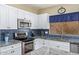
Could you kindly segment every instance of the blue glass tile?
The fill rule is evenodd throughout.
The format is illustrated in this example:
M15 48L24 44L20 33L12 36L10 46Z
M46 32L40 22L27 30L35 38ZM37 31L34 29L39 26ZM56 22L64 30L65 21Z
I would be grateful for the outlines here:
M0 40L4 41L5 34L9 34L9 40L13 39L13 33L14 33L18 30L14 29L6 29L8 30L3 29L1 30L0 31Z
M58 15L50 16L49 19L50 24L52 21L52 23L55 22L64 22L75 21L79 21L79 12L75 12L73 13L69 13L61 15Z

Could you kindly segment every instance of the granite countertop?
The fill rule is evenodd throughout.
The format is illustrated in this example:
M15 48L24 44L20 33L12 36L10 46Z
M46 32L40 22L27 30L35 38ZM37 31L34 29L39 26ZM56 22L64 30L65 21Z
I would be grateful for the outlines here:
M79 43L79 39L67 39L57 38L49 37L41 36L43 37L39 36L34 38L41 38L47 40L59 41L63 42L74 43Z
M15 44L20 43L22 41L14 40L9 40L8 42L0 41L0 47L3 47Z

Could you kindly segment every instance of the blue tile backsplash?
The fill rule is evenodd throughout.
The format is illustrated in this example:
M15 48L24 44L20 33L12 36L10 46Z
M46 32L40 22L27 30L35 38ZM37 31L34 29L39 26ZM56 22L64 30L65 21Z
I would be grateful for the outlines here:
M9 34L9 40L13 39L13 33L14 33L18 30L14 29L6 29L8 30L2 29L4 30L0 30L0 41L4 41L5 35L8 34Z
M9 29L5 30L0 30L0 41L3 40L4 42L4 38L5 34L9 34L9 40L13 39L13 33L17 32L19 30L13 29ZM79 36L71 36L59 35L54 35L48 34L47 38L48 37L53 38L58 38L58 39L62 37L62 39L69 40L73 40L71 39L75 40L77 39L78 40L79 40ZM41 31L45 31L43 32L48 31L50 30L46 29L31 29L32 32L33 30L34 35L37 36L41 36ZM45 33L43 33L44 35L42 36L45 36Z
M73 40L71 39L75 40L77 40L75 39L79 40L79 36L74 36L73 34L73 36L61 35L55 35L49 34L45 37L49 38L57 38L57 39L61 38L65 40ZM32 31L33 31L35 36L41 36L41 31L45 31L43 32L47 31L49 32L49 30L47 29L32 29ZM45 36L45 32L44 35Z
M49 29L31 29L35 36L42 36L40 35L45 36L46 35L45 32L46 31L50 32L49 31Z

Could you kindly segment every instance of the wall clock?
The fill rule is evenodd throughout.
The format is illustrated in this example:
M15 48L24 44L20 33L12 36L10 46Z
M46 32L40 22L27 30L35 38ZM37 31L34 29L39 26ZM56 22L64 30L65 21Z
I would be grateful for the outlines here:
M66 11L67 10L63 7L61 7L58 9L58 13L61 14L65 13Z

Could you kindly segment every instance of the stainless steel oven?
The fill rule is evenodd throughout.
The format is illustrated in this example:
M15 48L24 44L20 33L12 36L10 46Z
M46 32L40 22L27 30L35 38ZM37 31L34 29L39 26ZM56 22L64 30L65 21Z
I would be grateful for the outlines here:
M28 42L23 42L22 52L24 53L22 53L23 55L33 50L34 48L33 44L34 46L33 41L26 41Z
M16 40L18 40L22 41L22 53L23 55L27 53L28 52L32 51L34 48L33 49L34 45L33 47L34 43L33 45L34 38L28 36L28 32L24 31L20 31L16 33L15 34L14 36Z

